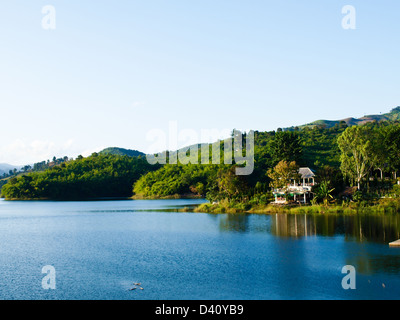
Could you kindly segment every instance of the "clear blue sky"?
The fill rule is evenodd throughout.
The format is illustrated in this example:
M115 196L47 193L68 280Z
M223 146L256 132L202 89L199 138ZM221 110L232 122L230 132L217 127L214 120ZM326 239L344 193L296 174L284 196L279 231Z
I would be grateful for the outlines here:
M37 1L6 0L2 2L0 17L0 106L1 123L0 163L25 164L65 155L74 157L110 146L116 146L147 151L146 134L152 129L168 130L169 121L176 121L179 129L192 129L200 134L200 129L243 129L268 130L306 123L319 119L339 119L387 112L400 104L400 58L400 1L379 1L263 0L167 0L95 1L59 0ZM42 29L42 8L50 4L56 9L56 30ZM356 10L356 30L342 29L342 8L351 4Z

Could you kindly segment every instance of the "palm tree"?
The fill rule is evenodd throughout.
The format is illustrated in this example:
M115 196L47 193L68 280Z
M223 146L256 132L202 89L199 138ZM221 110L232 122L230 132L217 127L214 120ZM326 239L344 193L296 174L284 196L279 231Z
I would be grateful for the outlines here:
M329 184L330 186L330 181L322 181L315 189L314 191L315 195L314 199L318 200L322 200L325 206L326 205L327 206L329 199L333 199L333 196L330 194L335 190L334 188L330 189Z

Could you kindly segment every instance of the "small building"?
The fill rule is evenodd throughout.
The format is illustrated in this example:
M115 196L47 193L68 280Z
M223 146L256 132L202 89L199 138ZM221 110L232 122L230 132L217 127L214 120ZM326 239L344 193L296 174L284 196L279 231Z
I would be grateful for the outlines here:
M291 180L293 181L285 188L278 189L274 189L273 192L275 199L275 204L283 204L287 202L287 195L292 196L294 201L299 201L297 202L305 203L309 202L312 198L312 191L311 193L312 188L316 183L315 178L315 174L313 170L307 167L299 168L300 181Z

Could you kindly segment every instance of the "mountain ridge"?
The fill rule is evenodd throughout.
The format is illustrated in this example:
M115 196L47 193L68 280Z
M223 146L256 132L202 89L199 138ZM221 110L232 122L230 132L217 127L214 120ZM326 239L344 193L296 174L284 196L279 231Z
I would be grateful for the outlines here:
M382 114L378 114L366 115L360 118L348 117L343 119L337 120L318 120L305 124L297 126L293 126L285 128L285 130L292 130L297 127L298 128L305 128L307 127L312 128L318 126L322 126L327 128L331 128L342 123L346 123L347 126L360 125L365 124L369 122L380 121L400 121L400 106L396 106L398 107L393 108L390 112Z
M0 175L4 175L2 174L4 173L8 174L9 172L9 170L13 170L15 167L18 171L19 170L24 166L17 165L13 165L6 163L0 163Z
M382 114L378 114L366 115L359 118L349 117L339 120L318 120L305 124L283 128L283 130L287 130L289 131L296 130L296 128L302 129L307 128L320 127L324 127L328 129L334 127L335 125L346 124L347 126L360 125L370 122L377 121L400 121L400 106L397 106L389 112ZM98 152L99 154L103 154L126 155L132 157L145 156L146 154L140 151L131 149L127 149L118 147L108 147ZM18 171L24 166L18 165L13 165L6 163L0 163L0 176L4 173L8 174L9 170L13 170L15 167ZM186 150L190 148L190 146L187 146L174 151ZM203 144L199 143L198 142L197 146L199 147Z

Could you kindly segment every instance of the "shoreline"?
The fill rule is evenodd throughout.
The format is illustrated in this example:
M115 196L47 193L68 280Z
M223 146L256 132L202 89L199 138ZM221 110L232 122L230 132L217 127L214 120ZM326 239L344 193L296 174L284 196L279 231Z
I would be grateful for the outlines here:
M361 204L356 203L344 204L334 204L324 205L320 204L312 205L276 205L272 204L264 205L247 205L247 209L245 203L228 203L224 202L215 204L207 203L201 204L194 208L194 212L202 213L226 214L224 213L233 214L247 213L250 214L317 214L348 214L350 215L367 213L390 214L400 214L400 200L393 200L381 203Z
M186 199L205 199L203 196L186 194L187 195L183 195L175 194L176 195L164 196L152 196L146 197L134 195L134 196L109 197L103 197L81 198L6 198L2 197L0 200L9 201L61 201L59 202L66 201L107 201L130 200L163 200Z
M172 195L164 196L146 196L134 195L129 199L136 200L167 200L172 199L170 200L177 199L205 199L204 196L191 194L184 194L182 195L176 194Z
M382 199L378 202L372 203L358 203L354 202L343 204L330 204L326 205L320 204L308 205L294 204L279 205L273 204L252 204L241 202L236 202L224 200L218 203L213 203L207 202L195 205L191 207L186 207L176 210L180 212L208 213L215 214L300 214L357 214L368 213L391 214L400 214L400 199L394 199ZM42 198L38 199L22 198L14 198L10 199L4 198L0 198L0 200L7 201L44 201L65 202L106 201L137 200L163 200L186 199L206 199L200 196L191 194L181 195L176 194L170 196L144 197L135 195L130 197L105 197L78 199L60 199Z
M64 202L78 202L83 201L81 202L90 201L109 201L128 200L132 200L132 198L130 197L98 197L94 198L68 198L62 199L64 198L0 198L0 200L9 201L41 201L46 202L44 201Z

